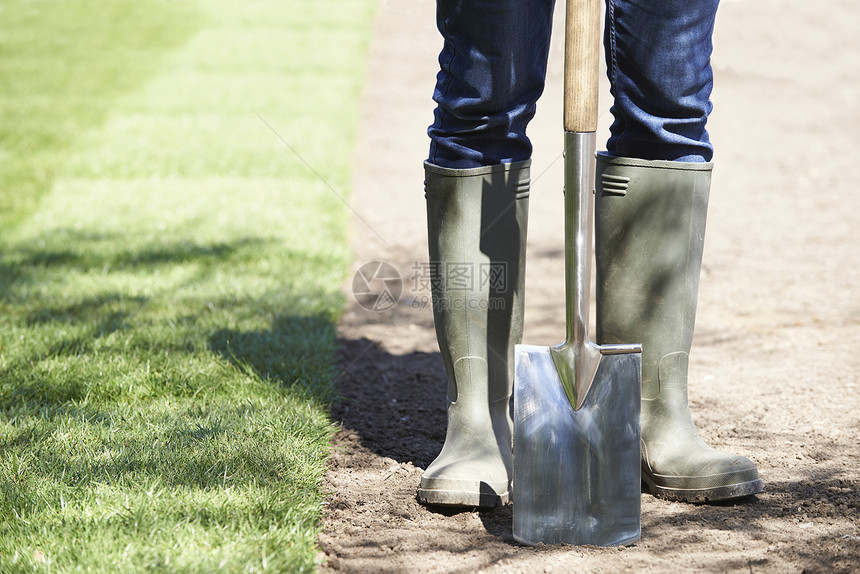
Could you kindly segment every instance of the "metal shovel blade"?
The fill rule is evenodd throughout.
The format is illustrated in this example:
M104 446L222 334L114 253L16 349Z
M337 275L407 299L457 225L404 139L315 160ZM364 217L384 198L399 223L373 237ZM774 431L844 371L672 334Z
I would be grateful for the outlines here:
M638 375L641 367L640 353L602 355L589 391L579 409L575 411L565 391L549 347L517 345L515 359L516 383L514 393L513 533L516 540L524 544L624 545L640 538L640 391Z

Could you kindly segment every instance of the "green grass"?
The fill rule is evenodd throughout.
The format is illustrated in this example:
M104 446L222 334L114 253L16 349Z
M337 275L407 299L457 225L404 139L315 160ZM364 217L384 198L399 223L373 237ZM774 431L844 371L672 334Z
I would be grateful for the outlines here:
M315 569L326 450L333 428L326 409L333 396L335 324L343 304L341 291L348 260L346 208L328 186L345 195L373 0L200 0L4 0L0 5L0 572L295 572ZM307 161L326 179L321 182L303 162Z

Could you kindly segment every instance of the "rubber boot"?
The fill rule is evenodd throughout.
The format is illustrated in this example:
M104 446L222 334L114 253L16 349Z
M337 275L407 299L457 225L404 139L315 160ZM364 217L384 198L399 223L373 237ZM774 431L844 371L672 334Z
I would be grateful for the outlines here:
M511 471L512 424L509 406L513 383L514 347L522 339L524 277L529 185L529 161L470 169L448 169L425 163L425 184L434 317L437 339L446 370L448 386L447 430L445 442L439 455L427 468L420 481L418 500L424 504L466 507L493 507L508 503Z
M598 155L595 224L597 271L597 338L600 343L639 343L643 344L641 423L642 480L651 493L660 497L691 502L717 501L742 497L763 491L756 466L744 457L720 453L708 446L698 435L689 412L687 390L688 359L693 336L712 164L641 160Z

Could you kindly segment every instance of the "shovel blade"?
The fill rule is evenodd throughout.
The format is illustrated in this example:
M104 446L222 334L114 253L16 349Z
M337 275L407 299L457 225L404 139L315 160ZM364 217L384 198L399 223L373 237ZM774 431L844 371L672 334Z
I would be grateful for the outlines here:
M641 358L639 353L603 355L584 403L575 412L565 392L548 347L517 345L515 354L514 414L512 498L513 502L513 536L520 543L532 545L537 543L610 546L632 543L640 538L640 380Z

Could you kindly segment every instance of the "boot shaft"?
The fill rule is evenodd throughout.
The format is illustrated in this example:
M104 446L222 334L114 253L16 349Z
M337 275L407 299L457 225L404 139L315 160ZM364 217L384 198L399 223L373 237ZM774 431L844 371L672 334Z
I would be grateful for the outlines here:
M510 394L513 365L513 348L522 338L524 284L530 161L462 170L448 169L425 163L425 195L427 203L428 239L434 319L439 344L448 375L450 401L456 402L458 394L456 386L464 377L455 375L463 370L454 368L458 361L467 358L488 362L491 401L507 398Z
M641 342L643 346L642 371L643 399L652 398L659 392L659 366L664 358L675 353L688 354L692 343L703 249L712 164L639 160L598 155L595 218L595 247L597 263L597 339L599 343Z
M528 206L529 172L528 161L466 170L456 170L425 164L425 183L434 317L439 347L447 371L449 404L446 438L441 453L425 471L418 490L418 499L424 503L457 506L495 506L508 502L512 459L511 450L512 439L509 401L512 390L514 346L522 337L525 252Z

